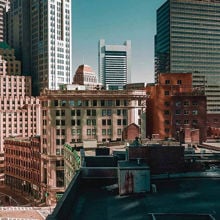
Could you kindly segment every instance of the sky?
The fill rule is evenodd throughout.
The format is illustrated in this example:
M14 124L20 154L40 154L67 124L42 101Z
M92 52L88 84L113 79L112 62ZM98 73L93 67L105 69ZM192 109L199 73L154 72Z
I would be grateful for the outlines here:
M122 44L127 40L131 40L131 45L132 49L131 54L131 60L132 68L131 79L132 83L139 82L148 82L146 83L154 82L154 36L156 32L156 10L167 0L72 0L72 49L73 57L72 61L73 65L73 71L74 75L78 66L82 64L86 64L92 67L93 71L98 74L98 41L101 39L105 39L105 44Z

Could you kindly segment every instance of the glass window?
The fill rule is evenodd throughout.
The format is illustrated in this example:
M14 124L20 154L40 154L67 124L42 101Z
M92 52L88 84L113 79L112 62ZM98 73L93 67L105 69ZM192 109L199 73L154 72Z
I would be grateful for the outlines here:
M164 91L164 95L167 96L169 95L169 91Z
M165 80L165 84L170 84L170 80Z

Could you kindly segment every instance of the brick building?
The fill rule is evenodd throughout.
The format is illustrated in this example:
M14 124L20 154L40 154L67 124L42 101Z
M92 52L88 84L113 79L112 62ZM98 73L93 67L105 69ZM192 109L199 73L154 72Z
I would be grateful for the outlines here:
M174 138L180 141L184 142L184 129L189 129L193 131L195 129L199 129L199 138L200 142L206 140L206 98L204 94L203 88L192 88L192 73L183 73L185 74L177 73L172 74L170 73L160 73L158 80L158 84L148 84L146 88L147 93L149 97L147 101L146 115L147 119L147 128L146 130L147 136L152 137L153 134L157 134L161 139L170 138ZM193 139L195 139L193 132ZM191 141L187 139L189 142Z
M5 138L4 145L5 145L4 149L5 155L5 183L13 189L19 190L23 193L27 193L37 199L40 199L41 195L41 180L40 167L41 163L40 150L40 137L23 138L21 137L11 137Z

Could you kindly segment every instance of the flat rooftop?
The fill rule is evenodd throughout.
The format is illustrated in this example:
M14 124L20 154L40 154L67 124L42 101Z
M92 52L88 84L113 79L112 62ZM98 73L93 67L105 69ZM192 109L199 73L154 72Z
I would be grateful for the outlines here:
M108 185L104 184L97 184L97 181L92 182L83 180L80 184L80 189L72 207L71 213L69 213L69 219L94 220L92 219L123 220L144 220L153 219L152 214L154 212L156 219L176 219L181 220L192 219L211 219L212 215L215 219L220 219L220 211L219 207L220 201L220 178L186 178L184 179L155 180L151 182L156 185L157 193L151 193L137 194L126 196L119 196L118 191L117 184L112 184ZM176 217L170 213L178 213L189 214L186 216L180 215ZM167 213L168 215L161 217L158 213ZM211 215L210 218L207 216L205 214ZM196 216L191 216L190 214L194 214ZM196 215L201 213L201 216Z

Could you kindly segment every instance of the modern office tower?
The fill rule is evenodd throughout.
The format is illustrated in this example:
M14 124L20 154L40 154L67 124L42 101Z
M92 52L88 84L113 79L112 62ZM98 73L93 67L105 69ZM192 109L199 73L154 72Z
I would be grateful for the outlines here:
M155 79L157 83L158 73L193 73L193 86L205 86L205 93L207 96L207 113L220 113L220 54L219 52L220 44L219 40L220 36L220 20L218 19L220 16L220 0L167 0L157 11L157 32L155 38Z
M12 0L9 13L9 33L8 42L18 53L18 58L20 58L23 64L22 72L26 75L32 75L34 94L40 94L38 93L45 88L54 90L59 88L59 85L64 84L69 84L72 79L71 72L71 1L67 0L30 1L26 0L20 1Z
M132 115L135 114L135 109L144 110L145 107L142 106L142 102L146 102L146 91L126 90L115 91L105 90L86 90L82 91L78 90L65 90L67 89L58 91L46 90L41 94L40 98L42 106L42 134L41 138L42 166L42 180L45 191L49 192L49 196L47 199L53 203L56 202L56 194L64 191L63 145L66 143L81 143L85 140L97 140L97 142L122 141L122 137L123 129L135 122L135 117Z
M98 64L99 68L99 82L103 84L106 88L107 89L122 89L124 85L131 82L131 41L127 40L123 45L107 45L105 44L105 40L101 39L99 42L99 52L98 50L99 62Z
M0 42L3 42L5 38L5 35L7 35L6 23L7 21L6 17L6 13L9 7L9 0L0 0Z

